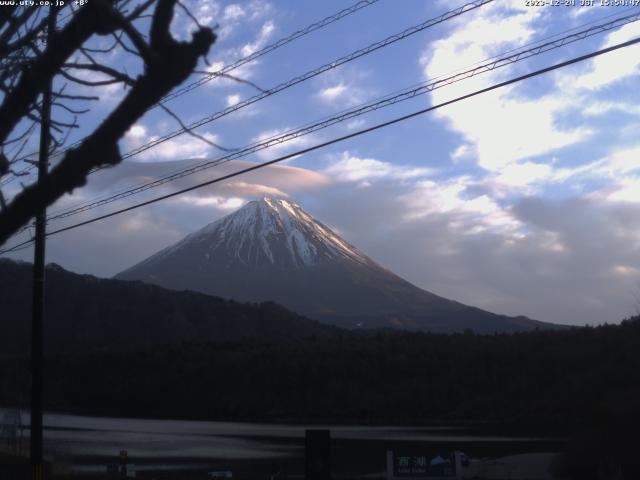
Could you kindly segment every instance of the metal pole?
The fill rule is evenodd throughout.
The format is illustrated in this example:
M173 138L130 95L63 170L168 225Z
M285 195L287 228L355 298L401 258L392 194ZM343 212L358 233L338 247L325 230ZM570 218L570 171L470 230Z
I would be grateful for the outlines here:
M33 283L32 318L31 359L32 378L30 420L30 456L33 480L43 480L43 369L44 365L43 350L44 288L45 278L46 208L44 204L35 216L35 233ZM44 88L42 96L42 103L38 168L38 182L44 181L48 171L48 154L50 143L50 125L52 78ZM51 6L49 12L49 18L47 32L47 49L55 29L56 17L55 8Z

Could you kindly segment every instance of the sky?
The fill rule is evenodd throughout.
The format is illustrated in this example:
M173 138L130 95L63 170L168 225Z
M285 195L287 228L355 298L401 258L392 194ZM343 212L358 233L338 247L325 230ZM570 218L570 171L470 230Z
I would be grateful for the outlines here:
M430 292L495 312L572 325L615 323L640 311L640 47L634 46L447 106L404 122L305 154L273 166L49 238L46 259L74 271L108 278L209 223L264 195L290 198L386 268ZM636 12L639 8L595 6L527 6L525 0L498 0L333 69L199 128L196 132L224 148L237 148L332 115L405 88L476 66L478 62ZM52 230L301 149L568 59L640 36L640 22L634 22L549 52L453 84L148 191L48 225ZM229 73L265 90L468 2L455 0L381 0ZM218 38L201 70L216 70L354 3L346 1L254 0L192 0L186 3L200 23L216 27ZM182 135L126 160L120 166L93 174L86 186L61 200L48 211L53 213L225 153L195 137ZM253 85L219 77L167 104L187 124L259 93ZM156 108L139 120L121 141L122 153L179 128L174 118ZM100 89L100 101L92 105L70 142L89 133L127 92L119 85ZM140 68L134 56L114 51L107 60L133 74ZM194 21L179 11L171 27L175 36L188 39ZM11 254L12 258L32 260L31 248ZM9 245L29 237L17 235ZM19 187L15 181L4 192Z

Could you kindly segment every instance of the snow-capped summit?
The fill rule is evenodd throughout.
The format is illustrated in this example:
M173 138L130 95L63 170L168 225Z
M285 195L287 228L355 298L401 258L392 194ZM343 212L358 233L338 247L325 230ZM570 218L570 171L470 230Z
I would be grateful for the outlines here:
M279 198L265 197L260 200L250 202L236 212L207 226L186 238L179 248L184 248L195 243L206 243L208 247L207 260L214 259L219 252L226 252L230 261L254 266L265 263L286 267L309 267L338 257L365 264L369 261L366 256L344 241L329 228L316 220L295 203Z
M259 201L251 201L235 212L210 224L186 237L181 241L149 258L134 268L155 263L165 258L184 252L201 254L200 260L201 264L223 262L228 268L234 264L253 267L269 264L279 269L308 267L328 262L337 258L364 264L372 262L363 253L343 240L328 227L316 220L298 205L285 199L268 197L264 197Z
M118 275L119 279L144 281L179 290L189 289L241 301L274 301L313 319L350 327L392 326L410 329L442 331L458 331L468 328L484 332L526 330L542 324L523 318L511 318L493 314L440 297L415 286L382 267L292 201L280 198L265 197L248 203L235 212L206 226Z

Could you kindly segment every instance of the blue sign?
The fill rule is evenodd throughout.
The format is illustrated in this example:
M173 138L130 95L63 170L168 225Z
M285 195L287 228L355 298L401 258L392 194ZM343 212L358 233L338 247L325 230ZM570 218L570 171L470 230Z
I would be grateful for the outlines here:
M459 452L422 453L396 452L389 451L387 454L387 480L393 480L398 479L402 480L415 479L425 480L438 479L456 479L461 478L461 462Z

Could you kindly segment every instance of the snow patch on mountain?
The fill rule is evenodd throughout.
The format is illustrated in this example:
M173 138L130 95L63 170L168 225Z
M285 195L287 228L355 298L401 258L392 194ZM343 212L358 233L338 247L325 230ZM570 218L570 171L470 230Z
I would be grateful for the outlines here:
M332 259L339 258L364 264L372 263L363 253L343 240L329 228L316 220L298 205L285 199L265 197L260 200L250 202L237 211L204 227L200 230L189 235L179 242L150 257L138 266L153 263L184 249L190 249L195 245L205 246L206 250L203 256L205 262L216 257L216 252L224 252L226 257L243 264L249 265L262 263L279 264L284 260L291 265L299 267L315 265ZM284 245L284 255L288 258L282 259Z

